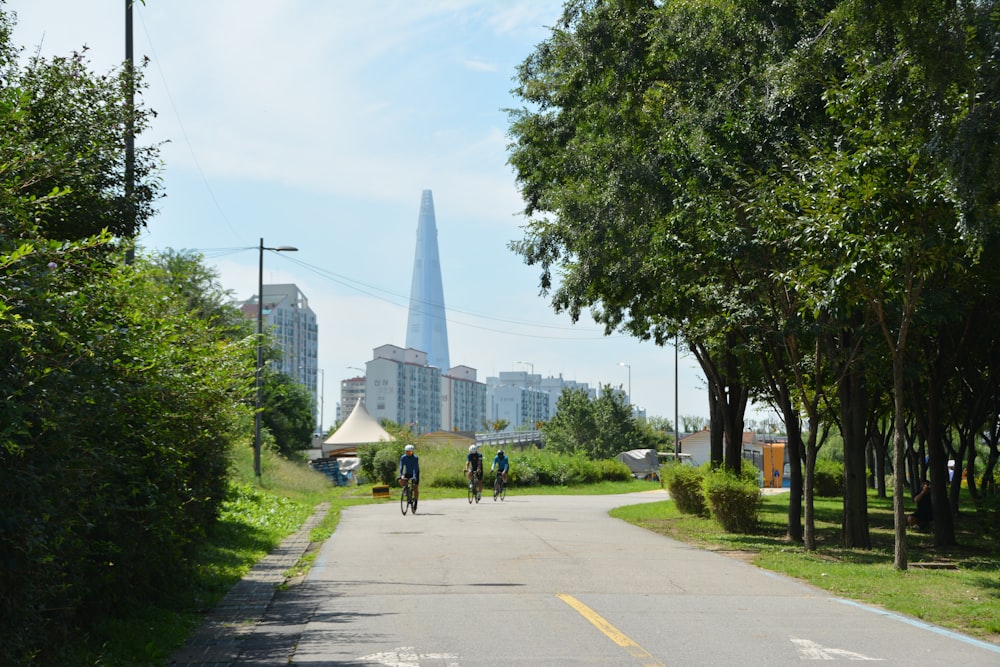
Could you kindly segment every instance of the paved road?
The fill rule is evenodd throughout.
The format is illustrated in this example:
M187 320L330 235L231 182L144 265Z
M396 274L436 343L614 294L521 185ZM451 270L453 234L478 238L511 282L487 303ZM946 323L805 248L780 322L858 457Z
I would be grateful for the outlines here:
M260 623L242 641L238 665L390 665L396 667L500 665L801 665L803 661L877 661L887 665L999 665L1000 648L905 618L831 597L828 593L764 571L734 559L697 549L608 517L607 510L619 505L662 500L662 492L619 496L509 496L503 503L486 498L477 506L462 500L423 501L416 516L401 516L397 502L346 509L335 535L327 541L306 581L278 594Z

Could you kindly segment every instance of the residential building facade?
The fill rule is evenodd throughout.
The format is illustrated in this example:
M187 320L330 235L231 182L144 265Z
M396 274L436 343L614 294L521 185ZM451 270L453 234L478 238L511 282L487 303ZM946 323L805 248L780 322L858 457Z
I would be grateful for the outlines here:
M366 362L365 393L365 403L371 416L377 420L387 419L410 428L415 434L422 434L441 429L441 369L427 365L427 354L422 351L390 345L384 345L373 350L373 360Z
M486 385L477 381L476 369L462 365L450 369L441 378L441 422L442 430L473 433L483 429L483 423L487 416L486 399Z
M564 389L568 388L586 391L587 395L592 399L596 398L596 390L591 388L587 384L565 379L561 376L544 378L539 374L530 373L522 371L501 371L497 377L490 377L486 379L489 421L506 420L508 424L505 430L511 431L536 429L538 423L548 421L556 412L558 401Z
M241 309L245 317L257 319L258 309L262 303L263 330L270 333L282 354L274 363L275 369L305 387L311 394L314 406L319 405L318 384L318 325L316 316L310 307L306 297L295 284L266 284L262 286L263 299L256 295L242 304Z

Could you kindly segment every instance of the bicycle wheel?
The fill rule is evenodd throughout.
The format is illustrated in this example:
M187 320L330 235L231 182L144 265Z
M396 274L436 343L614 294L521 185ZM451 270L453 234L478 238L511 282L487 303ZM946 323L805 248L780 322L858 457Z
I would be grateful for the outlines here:
M470 481L468 487L468 500L469 504L472 504L475 494L475 484L474 479Z
M500 489L502 481L502 479L498 474L495 480L493 492L493 500L496 501L500 493Z
M408 483L402 487L400 501L402 514L406 515L410 506L410 497L411 491Z

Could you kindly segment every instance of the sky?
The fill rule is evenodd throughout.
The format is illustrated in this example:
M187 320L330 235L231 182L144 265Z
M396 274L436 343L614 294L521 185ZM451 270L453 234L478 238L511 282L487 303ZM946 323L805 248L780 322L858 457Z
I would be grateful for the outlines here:
M138 243L148 253L167 249L200 251L235 299L246 300L257 292L259 246L295 246L298 252L264 252L264 283L297 283L318 318L323 428L334 424L341 380L359 375L375 348L388 343L405 348L409 294L422 190L433 191L446 310L451 364L476 368L479 382L502 371L520 371L624 389L648 416L708 416L707 389L697 362L682 347L675 367L675 351L619 334L607 337L586 313L575 325L567 314L556 314L539 289L539 268L526 265L507 245L523 237L524 208L508 158L508 109L522 106L512 94L517 68L547 36L561 13L562 2L549 0L374 0L355 2L309 0L144 0L133 7L134 62L149 58L141 101L156 112L151 129L137 138L137 146L161 144L163 197ZM119 0L6 0L5 9L18 15L12 39L27 55L66 56L85 48L91 71L102 74L120 68L125 56L125 3Z

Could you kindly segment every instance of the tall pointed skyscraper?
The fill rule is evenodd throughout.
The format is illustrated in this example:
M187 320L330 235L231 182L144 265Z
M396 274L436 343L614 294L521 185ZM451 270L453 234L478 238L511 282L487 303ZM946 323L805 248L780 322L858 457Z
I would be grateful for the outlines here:
M439 368L442 373L448 371L450 366L445 310L435 215L431 190L423 190L418 222L417 239L413 269L406 341L406 346L427 353L428 365Z

